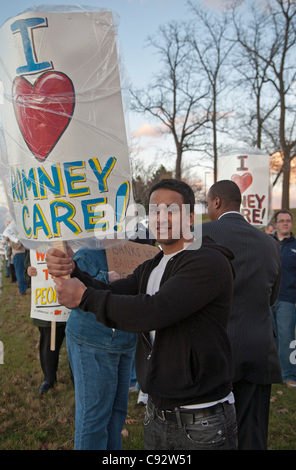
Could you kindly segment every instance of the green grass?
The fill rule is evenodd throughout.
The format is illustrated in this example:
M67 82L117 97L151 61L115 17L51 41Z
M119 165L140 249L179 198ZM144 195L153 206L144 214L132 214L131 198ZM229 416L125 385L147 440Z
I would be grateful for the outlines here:
M296 450L296 444L296 390L290 389L284 385L277 384L279 385L273 385L272 391L270 412L269 433L269 437L268 450Z
M38 387L42 384L43 378L39 358L39 332L37 327L33 326L30 316L30 294L22 297L17 295L18 289L16 284L11 284L9 279L3 278L2 293L0 301L0 340L3 344L4 354L4 364L0 364L0 450L73 450L75 399L74 390L71 379L65 343L61 347L58 374L58 381L56 387L44 395L38 395ZM145 409L136 403L137 399L137 393L131 393L128 414L122 437L123 450L140 450L143 446L143 421Z

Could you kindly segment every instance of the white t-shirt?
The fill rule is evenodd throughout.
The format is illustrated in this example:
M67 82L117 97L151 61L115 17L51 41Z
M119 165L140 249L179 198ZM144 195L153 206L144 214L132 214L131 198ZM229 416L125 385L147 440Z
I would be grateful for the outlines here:
M153 295L159 290L160 282L168 262L172 257L184 250L180 250L180 251L168 255L164 255L160 262L152 271L148 280L146 291L146 293L152 296ZM155 335L155 331L151 331L150 334L150 339L152 344L153 344Z
M154 295L159 289L161 279L164 272L167 264L168 262L176 253L172 253L174 254L164 255L159 264L153 269L151 273L147 284L146 293L150 295Z

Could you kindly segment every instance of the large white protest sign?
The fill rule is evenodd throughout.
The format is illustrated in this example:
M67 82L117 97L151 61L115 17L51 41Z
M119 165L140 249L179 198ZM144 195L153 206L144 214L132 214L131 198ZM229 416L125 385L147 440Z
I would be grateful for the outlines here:
M1 155L6 180L4 185L12 205L12 212L17 225L18 237L27 248L44 252L52 245L62 247L66 241L89 243L93 240L118 237L123 239L130 221L134 224L130 170L126 129L126 111L123 98L122 71L117 42L116 15L106 10L90 11L87 7L41 6L29 10L5 22L0 31L0 77L4 100L0 108L3 131L3 140L5 148Z
M238 150L218 158L218 181L227 179L233 181L239 186L242 196L241 213L249 223L255 226L262 227L267 225L269 218L270 203L269 182L269 156L256 149Z
M31 277L31 318L53 322L66 322L68 319L71 311L58 303L53 277L49 274L46 262L45 254L34 250L30 250L30 258L31 266L36 268L37 272L37 275Z
M126 116L121 83L121 68L117 44L117 32L114 23L114 15L108 11L77 11L67 10L51 11L41 7L8 20L0 29L0 74L4 91L4 103L0 106L7 154L8 191L13 204L20 239L27 247L35 249L57 240L74 241L118 235L126 230L127 223L135 214L127 212L132 198L130 169L125 120Z

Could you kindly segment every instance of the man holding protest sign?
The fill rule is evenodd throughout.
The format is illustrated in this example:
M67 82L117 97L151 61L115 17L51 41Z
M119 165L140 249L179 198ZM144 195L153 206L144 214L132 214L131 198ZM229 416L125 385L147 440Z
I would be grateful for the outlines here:
M56 249L48 250L47 261L49 272L56 277L55 281L59 301L69 307L94 312L97 320L110 327L138 333L138 341L136 353L136 369L140 388L149 394L144 431L144 446L146 450L161 449L186 449L190 450L207 449L236 449L236 422L231 380L233 370L230 344L226 332L226 328L231 306L233 279L233 273L231 263L232 253L207 238L194 240L192 229L194 218L194 193L187 184L176 180L162 180L150 190L150 228L163 249L154 258L138 266L132 274L109 285L92 279L87 273L81 272L74 262L69 249L68 255ZM73 278L65 280L60 277L70 274Z

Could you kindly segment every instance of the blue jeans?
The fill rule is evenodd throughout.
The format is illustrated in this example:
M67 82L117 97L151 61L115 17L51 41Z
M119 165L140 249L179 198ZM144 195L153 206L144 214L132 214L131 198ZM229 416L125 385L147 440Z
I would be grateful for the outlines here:
M14 255L13 261L15 272L16 277L18 282L19 292L20 294L24 294L26 291L28 286L24 276L25 267L24 262L25 253L18 253Z
M92 345L76 342L70 334L66 335L68 356L74 378L75 394L75 450L121 450L121 432L125 423L127 412L131 368L133 356L133 352L109 351Z
M205 418L199 418L192 424L188 425L175 423L164 420L155 415L155 409L149 398L144 423L144 450L237 450L237 428L235 408L233 404L225 406L225 410L215 415Z
M10 264L8 260L5 260L6 268L6 277L10 277Z
M133 354L133 358L131 370L131 376L130 385L131 387L136 385L137 383L137 379L135 369L135 359Z
M296 365L291 363L290 356L294 349L291 349L291 342L296 340L295 339L296 313L295 304L290 302L282 301L278 301L271 307L273 328L276 338L276 342L282 371L283 381L286 382L290 380L296 381Z

